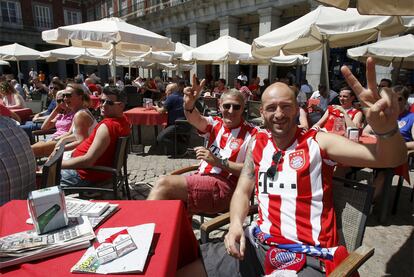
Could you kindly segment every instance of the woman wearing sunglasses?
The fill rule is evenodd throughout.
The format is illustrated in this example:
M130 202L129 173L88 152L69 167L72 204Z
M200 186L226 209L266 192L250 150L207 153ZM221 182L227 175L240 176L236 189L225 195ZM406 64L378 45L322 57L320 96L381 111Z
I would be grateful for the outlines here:
M65 104L63 99L63 95L65 92L65 90L59 90L56 95L56 105L50 116L48 116L42 125L40 129L43 131L47 131L56 128L56 132L52 134L49 140L45 141L40 141L32 145L32 149L36 157L44 157L49 155L53 150L56 144L56 141L62 136L67 134L71 127L74 115L70 110Z
M43 124L41 128L46 130L55 127L61 123L67 128L69 124L69 129L65 132L58 135L48 142L34 145L32 147L36 157L41 157L48 156L52 153L55 146L63 142L66 142L65 150L72 150L84 140L87 138L97 123L93 116L87 108L89 105L89 96L84 92L83 88L79 84L69 83L64 91L62 91L62 98L58 101L64 101L57 105L53 112ZM65 124L57 120L63 118L59 114L65 111L66 115L63 119L65 120Z

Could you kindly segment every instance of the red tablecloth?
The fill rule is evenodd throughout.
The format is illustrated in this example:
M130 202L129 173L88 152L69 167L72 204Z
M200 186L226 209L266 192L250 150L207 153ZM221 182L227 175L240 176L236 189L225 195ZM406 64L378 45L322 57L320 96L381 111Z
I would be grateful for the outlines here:
M131 226L152 222L156 224L153 245L155 242L154 255L148 257L144 276L174 276L177 269L188 263L194 261L198 256L198 245L189 221L182 201L170 200L172 201L109 201L113 203L119 203L121 209L105 222L101 227L110 227ZM25 276L32 277L37 276L41 277L48 276L75 276L70 273L70 269L81 257L86 249L57 256L30 262L0 270L0 275L9 276L16 276L20 277ZM28 216L26 201L18 200L14 200L0 207L0 236L8 235L20 231L32 229L32 226L25 223ZM94 274L82 274L81 276L99 276ZM121 275L111 275L114 276L123 276Z
M100 105L99 100L100 98L97 96L91 95L90 98L90 105L89 107L95 110L98 109Z
M144 107L137 107L135 108L134 108L124 112L124 113L131 123L133 125L166 125L167 123L167 114L163 113L163 114L158 113L156 110L143 108Z
M30 119L30 117L33 113L31 109L29 108L24 108L20 109L9 109L12 111L16 113L20 118L22 122L24 122Z

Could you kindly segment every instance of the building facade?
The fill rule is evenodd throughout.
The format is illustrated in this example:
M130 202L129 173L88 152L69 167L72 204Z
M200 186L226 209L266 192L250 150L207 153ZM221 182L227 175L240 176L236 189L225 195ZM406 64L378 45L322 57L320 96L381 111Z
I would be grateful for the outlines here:
M41 31L67 25L96 20L112 16L120 17L130 23L169 37L176 42L181 42L196 47L218 38L223 35L229 35L250 44L256 38L290 22L307 13L318 6L318 2L311 0L19 0L0 0L1 12L0 17L0 46L16 42L40 51L49 50L60 46L45 43L41 38ZM198 76L210 79L217 79L223 77L220 72L228 72L229 85L232 86L232 81L242 70L250 79L258 75L261 79L288 76L296 76L297 82L306 77L315 89L320 82L322 58L321 50L308 54L311 61L306 67L287 68L272 66L229 65L228 70L224 70L223 65L198 65L194 71ZM76 66L73 61L49 63L42 61L21 62L21 70L25 75L25 79L31 67L42 70L47 74L56 74L63 77L71 77L77 74ZM331 74L337 68L336 61L349 62L342 50L341 58L335 57L331 61ZM0 67L0 73L4 72L8 73L17 71L16 66L13 62L11 68ZM108 74L107 67L99 67L99 73L105 78ZM81 71L86 73L94 69L81 66ZM118 68L118 75L123 75L122 69Z

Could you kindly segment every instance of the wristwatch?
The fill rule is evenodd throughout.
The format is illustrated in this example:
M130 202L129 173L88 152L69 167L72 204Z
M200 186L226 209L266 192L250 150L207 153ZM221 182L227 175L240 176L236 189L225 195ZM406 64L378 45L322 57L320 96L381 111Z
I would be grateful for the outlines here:
M224 158L220 159L220 165L225 168L228 168L229 166L229 162L228 158Z

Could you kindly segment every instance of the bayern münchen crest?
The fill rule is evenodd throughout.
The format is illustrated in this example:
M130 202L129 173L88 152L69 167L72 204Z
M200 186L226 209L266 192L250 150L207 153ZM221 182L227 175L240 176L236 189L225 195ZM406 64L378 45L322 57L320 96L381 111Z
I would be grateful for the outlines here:
M230 149L235 150L239 149L242 143L242 139L233 138L230 143L229 145Z
M305 164L305 154L304 150L298 150L294 152L289 154L289 164L292 169L297 170L301 169Z

